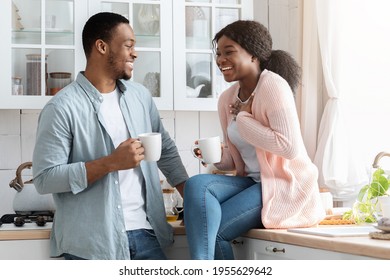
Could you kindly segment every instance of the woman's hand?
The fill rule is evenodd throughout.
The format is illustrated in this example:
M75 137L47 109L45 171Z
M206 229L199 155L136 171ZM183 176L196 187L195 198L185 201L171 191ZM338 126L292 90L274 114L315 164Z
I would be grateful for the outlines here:
M202 159L202 154L200 149L198 148L194 148L193 152L196 157L200 160L202 165L205 167L207 167L207 165ZM195 144L196 145L198 145L198 141L196 139Z
M237 100L234 104L230 104L229 107L230 107L230 111L229 111L232 116L233 120L236 120L236 117L240 111L240 101Z
M235 120L239 112L244 111L248 112L248 113L252 114L252 105L254 94L252 93L250 97L245 102L241 102L238 100L233 104L229 104L230 110L229 112L233 115L233 120Z
M205 167L207 167L207 163L206 163L201 159L203 159L202 157L202 153L200 149L198 148L194 148L193 152L194 156L200 160L202 165ZM221 144L221 156L222 158L224 145L222 142ZM198 141L195 141L195 145L198 145Z

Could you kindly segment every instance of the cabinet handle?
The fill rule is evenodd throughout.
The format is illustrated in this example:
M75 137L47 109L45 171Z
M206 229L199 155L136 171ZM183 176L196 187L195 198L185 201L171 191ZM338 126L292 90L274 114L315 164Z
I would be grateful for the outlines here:
M241 245L245 242L241 241L234 240L233 239L232 244L236 245L237 244L241 244Z
M266 251L276 253L285 253L285 248L279 249L277 248L272 246L268 246L267 248L266 246Z

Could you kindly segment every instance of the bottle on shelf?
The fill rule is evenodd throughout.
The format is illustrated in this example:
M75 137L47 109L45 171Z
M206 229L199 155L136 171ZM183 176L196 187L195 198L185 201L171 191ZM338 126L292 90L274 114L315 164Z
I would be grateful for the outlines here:
M12 94L15 95L23 95L23 91L22 78L18 76L14 76L16 77L12 77Z

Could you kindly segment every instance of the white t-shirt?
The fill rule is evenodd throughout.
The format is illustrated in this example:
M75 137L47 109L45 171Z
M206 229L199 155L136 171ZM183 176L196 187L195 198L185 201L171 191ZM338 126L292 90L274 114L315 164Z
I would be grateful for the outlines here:
M144 180L140 167L127 170L118 170L119 182L122 201L122 208L124 216L126 230L131 230L143 228L151 229L150 223L147 221L145 207ZM119 93L116 88L113 92L102 94L104 100L103 101L100 108L100 112L103 116L106 127L115 147L130 137L130 135L122 114L119 104Z
M260 168L256 154L255 147L251 145L243 139L239 134L236 121L231 121L230 125L228 126L227 131L230 141L234 144L240 153L243 160L245 164L245 170L248 175L247 176L252 178L256 182L260 182Z

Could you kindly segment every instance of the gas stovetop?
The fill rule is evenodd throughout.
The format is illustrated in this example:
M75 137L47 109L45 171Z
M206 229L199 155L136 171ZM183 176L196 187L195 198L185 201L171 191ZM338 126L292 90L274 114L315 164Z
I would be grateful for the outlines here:
M49 211L48 212L44 211L46 212L36 212L13 214L7 214L3 215L0 219L0 228L2 224L13 224L15 228L16 227L20 228L26 226L27 224L29 228L36 226L37 227L43 227L48 223L52 223L53 221L54 213Z

